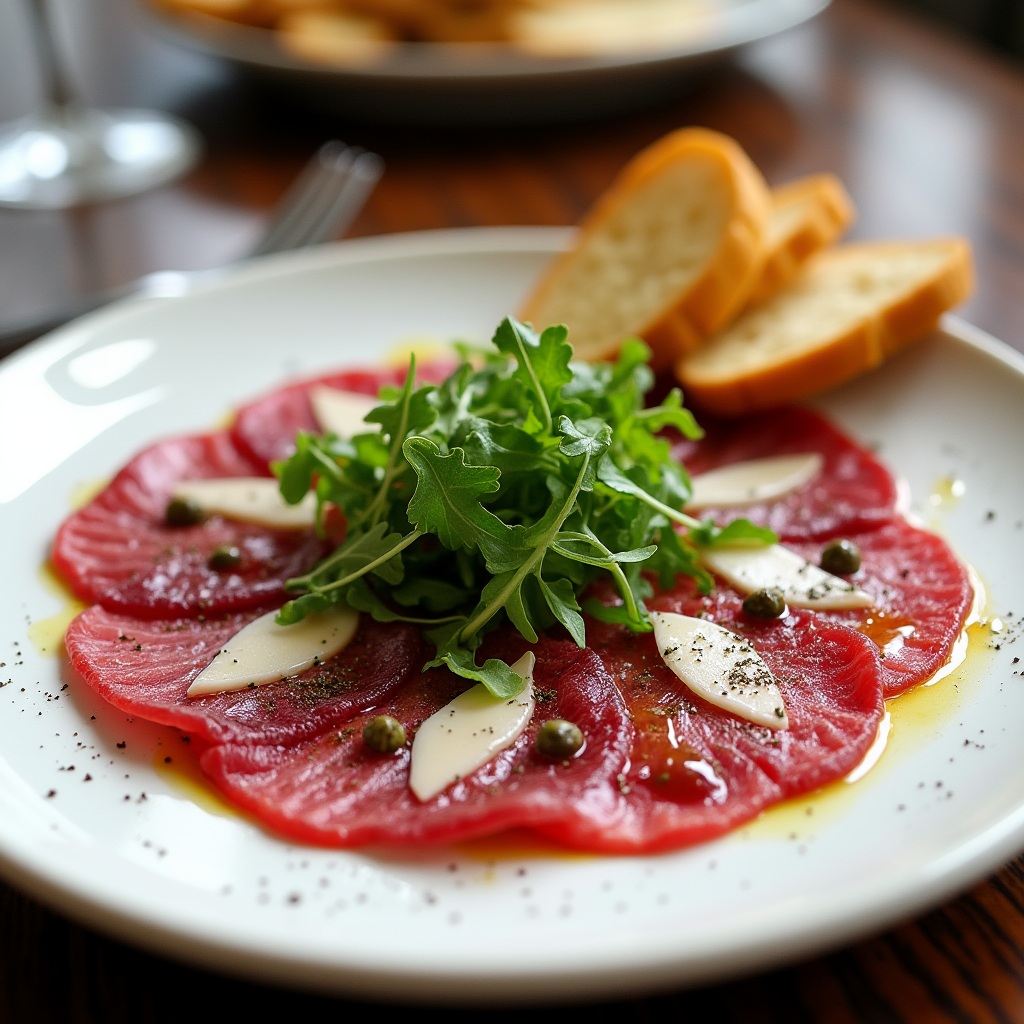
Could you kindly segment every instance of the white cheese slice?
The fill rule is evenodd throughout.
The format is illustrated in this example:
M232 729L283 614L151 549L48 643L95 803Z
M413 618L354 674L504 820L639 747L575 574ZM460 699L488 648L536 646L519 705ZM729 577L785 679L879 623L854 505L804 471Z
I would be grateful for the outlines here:
M801 487L821 471L825 459L818 453L802 453L745 461L731 464L693 477L691 481L693 492L686 509L696 509L710 507L737 507L760 502L777 500Z
M316 498L312 492L308 493L298 505L288 505L280 494L278 481L274 478L245 477L181 480L174 488L173 496L194 499L207 514L217 514L233 519L256 523L278 529L303 529L315 526Z
M787 605L821 609L869 608L875 603L871 596L847 581L828 573L780 544L759 546L727 546L705 549L701 556L704 565L744 594L770 587L777 587L783 592Z
M309 396L315 419L324 433L332 433L345 440L356 434L372 432L379 429L379 424L368 424L363 422L365 416L374 408L381 404L379 399L364 394L342 390L321 385L317 385L310 390Z
M533 686L534 653L528 652L510 667L526 681L523 690L513 698L499 698L492 695L482 683L473 686L423 722L415 734L411 755L410 788L420 801L429 800L454 782L466 777L513 744L531 720L535 706Z
M359 613L347 608L333 608L323 612L309 615L298 623L282 626L275 622L276 611L269 612L245 626L226 643L211 662L193 681L187 693L191 697L258 686L300 674L318 662L324 662L342 650L350 642L358 627Z
M675 675L695 693L718 707L755 724L778 730L788 728L788 715L774 675L747 639L706 620L672 613L650 612L655 638L662 659Z

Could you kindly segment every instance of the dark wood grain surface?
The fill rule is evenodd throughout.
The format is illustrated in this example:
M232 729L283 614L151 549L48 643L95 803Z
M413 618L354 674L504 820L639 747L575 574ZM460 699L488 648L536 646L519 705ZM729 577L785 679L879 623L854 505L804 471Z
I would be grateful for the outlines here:
M187 181L158 193L70 218L44 214L0 213L0 325L55 307L77 291L122 282L152 269L210 266L241 255L301 162L324 137L340 136L382 153L388 173L350 233L356 235L470 225L573 223L636 150L673 127L702 124L734 134L774 183L817 169L838 172L847 183L861 213L853 234L869 238L966 234L975 246L979 287L962 315L1024 352L1024 71L871 0L840 0L817 22L750 49L652 110L574 125L512 130L400 129L326 122L210 63L163 52L159 88L143 73L118 84L130 100L159 101L162 88L209 138L208 158ZM602 1004L601 1012L625 1021L666 1019L753 1022L1024 1022L1024 861L1017 861L957 900L879 937L792 967L715 987ZM0 885L0 1022L108 1024L184 1021L227 1012L239 1020L385 1017L402 1011L271 989L212 975L137 951L85 929ZM446 1016L468 1021L471 1012L455 1010Z

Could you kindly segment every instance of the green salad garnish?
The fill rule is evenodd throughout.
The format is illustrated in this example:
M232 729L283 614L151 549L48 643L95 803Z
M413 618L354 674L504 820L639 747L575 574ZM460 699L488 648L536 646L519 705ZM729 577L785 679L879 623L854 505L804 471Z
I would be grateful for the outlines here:
M486 633L507 617L528 641L559 621L582 648L586 636L581 610L640 632L652 629L644 601L653 591L643 571L655 574L669 588L679 573L691 575L706 592L712 581L699 562L700 547L725 543L774 543L774 533L740 518L721 528L681 511L692 492L685 468L671 459L669 442L658 433L671 426L690 439L703 435L676 388L659 405L645 408L643 399L654 383L647 346L637 340L626 341L615 363L574 364L565 326L550 326L540 334L509 317L499 325L489 351L457 347L465 361L441 384L416 386L413 358L402 389L390 389L365 420L381 429L344 439L299 432L294 456L274 466L284 498L294 504L315 489L321 523L326 502L337 504L348 521L345 542L309 572L286 583L295 597L281 608L276 621L286 625L341 602L383 621L401 620L424 625L437 655L426 667L446 665L458 675L482 683L498 697L519 693L523 680L498 658L477 666L475 652ZM623 603L613 607L579 598L590 582L607 573L613 579Z

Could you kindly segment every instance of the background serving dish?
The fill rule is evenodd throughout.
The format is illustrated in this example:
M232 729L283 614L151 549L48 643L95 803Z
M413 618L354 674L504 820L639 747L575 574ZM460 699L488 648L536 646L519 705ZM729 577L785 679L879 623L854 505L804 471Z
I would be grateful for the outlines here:
M120 307L80 322L8 360L0 370L0 550L9 585L0 593L2 679L13 680L0 690L0 855L5 875L91 924L178 956L262 977L370 993L387 977L388 994L422 998L533 999L604 994L736 973L838 942L911 913L987 872L1024 845L1023 743L1024 695L1011 661L1019 622L1005 613L1001 632L979 629L965 667L930 689L895 702L889 750L862 782L779 811L719 842L649 859L542 856L484 845L453 850L334 852L287 845L236 816L213 813L163 761L188 762L177 733L128 720L75 685L64 691L46 620L60 605L38 574L54 530L78 485L107 475L146 440L210 424L231 406L286 376L356 362L413 339L485 338L567 236L562 230L499 229L375 239L257 263L194 296ZM1024 608L1017 510L1024 493L1000 440L1024 428L1024 359L952 321L946 331L821 402L827 412L907 474L919 513L933 517L984 577L996 613Z
M315 105L342 115L387 121L462 124L531 123L598 115L639 106L668 93L697 69L745 44L769 37L808 20L827 7L829 0L722 0L691 19L684 9L678 31L666 33L662 44L613 51L559 55L532 53L506 43L400 43L346 65L312 61L284 48L275 32L153 3L147 10L164 33L191 48L223 56Z

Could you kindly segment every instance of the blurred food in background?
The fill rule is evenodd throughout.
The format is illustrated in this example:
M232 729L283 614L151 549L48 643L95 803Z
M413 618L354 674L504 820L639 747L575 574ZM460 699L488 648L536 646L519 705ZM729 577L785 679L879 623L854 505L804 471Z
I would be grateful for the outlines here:
M664 49L698 36L704 23L727 7L736 6L739 0L152 0L156 6L218 18L276 31L282 46L295 55L314 62L343 64L375 56L383 49L397 42L473 43L502 42L542 56L576 56Z
M698 72L744 46L799 25L820 13L830 0L137 0L148 8L154 28L182 46L223 57L268 86L331 115L408 124L482 125L548 123L638 108L682 89Z

